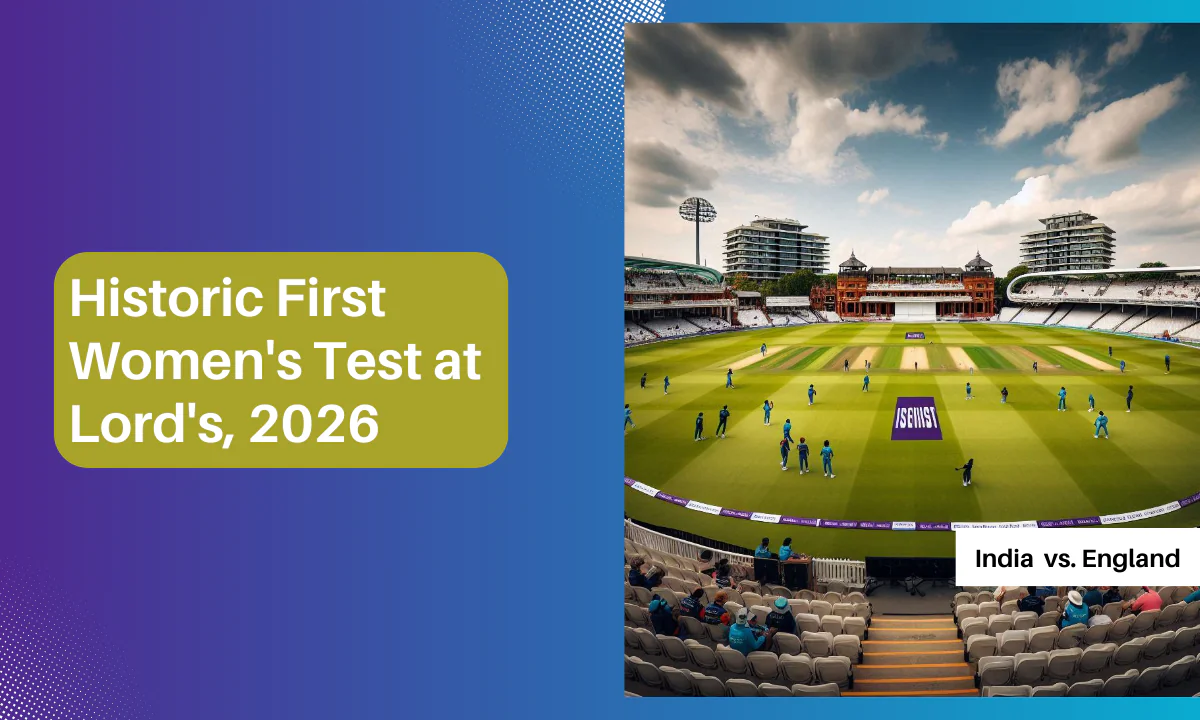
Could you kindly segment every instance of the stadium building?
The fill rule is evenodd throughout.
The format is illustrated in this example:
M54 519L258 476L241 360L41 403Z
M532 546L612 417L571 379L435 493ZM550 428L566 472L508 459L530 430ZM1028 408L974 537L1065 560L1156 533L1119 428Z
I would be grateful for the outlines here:
M771 280L805 269L821 274L826 273L829 263L829 242L826 236L804 232L807 227L791 219L757 218L749 224L736 227L726 232L724 256L726 273L742 275L754 281Z
M1045 228L1024 235L1020 243L1021 262L1034 271L1099 270L1113 267L1114 231L1102 223L1098 223L1096 217L1085 212L1078 211L1039 219Z
M664 338L729 329L735 321L736 299L724 282L720 273L708 267L639 257L625 257L625 343L630 344Z
M941 320L974 320L993 317L995 280L991 265L978 254L964 267L868 267L853 254L839 266L836 287L836 315L845 320L890 320L900 322L917 322Z

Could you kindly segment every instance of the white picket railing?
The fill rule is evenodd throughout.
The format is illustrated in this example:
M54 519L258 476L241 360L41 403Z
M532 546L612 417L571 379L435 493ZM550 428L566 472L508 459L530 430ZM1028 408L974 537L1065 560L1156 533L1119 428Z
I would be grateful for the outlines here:
M625 520L625 537L633 542L656 551L693 559L697 559L702 550L712 550L715 559L726 558L733 564L752 565L754 558L749 555L725 552L656 532L636 524L629 520ZM833 581L839 581L849 586L860 587L865 586L865 562L847 559L813 558L811 571L815 582L826 583Z

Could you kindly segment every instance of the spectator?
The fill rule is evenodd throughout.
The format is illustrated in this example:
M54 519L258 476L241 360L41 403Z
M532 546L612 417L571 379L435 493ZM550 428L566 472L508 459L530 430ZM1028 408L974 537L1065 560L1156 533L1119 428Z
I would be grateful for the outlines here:
M780 561L787 561L793 554L791 547L790 547L792 539L789 537L784 539L783 543L779 549L778 554Z
M1123 609L1130 609L1135 615L1147 610L1161 610L1162 604L1162 599L1158 592L1147 587L1142 586L1143 593L1133 600L1123 604Z
M722 558L717 563L714 574L714 581L717 586L723 588L730 588L733 584L730 576L731 568L728 559Z
M1101 605L1104 605L1115 602L1120 602L1122 599L1121 593L1117 587L1107 586L1101 586L1099 589L1103 592Z
M706 549L699 554L699 559L702 566L698 573L711 576L715 569L715 564L713 561L713 551Z
M1036 613L1040 616L1044 611L1045 605L1045 601L1037 592L1038 588L1034 586L1027 587L1028 594L1020 599L1017 606L1019 611L1026 612L1031 611Z
M705 607L702 614L701 619L704 623L712 625L723 624L728 624L728 617L725 611L724 606L728 599L728 594L722 590L715 594L713 602Z
M770 559L772 554L769 545L771 540L765 536L762 540L761 545L755 550L754 557L762 559Z
M774 602L774 606L766 619L766 627L775 631L798 635L796 628L795 619L791 611L787 600L782 597L778 597Z
M667 601L655 595L649 604L649 613L655 634L667 636L675 636L679 634L680 627L678 621L679 610L671 608Z
M645 559L640 556L635 556L630 559L630 569L628 577L628 581L631 586L638 587L647 587L645 575L640 571L645 563Z
M1200 600L1200 588L1196 588L1195 590L1184 598L1184 603L1190 603L1195 601Z
M1049 586L1038 586L1035 588L1036 592L1030 591L1030 594L1035 594L1040 598L1044 598L1056 595L1057 590L1055 587Z
M645 588L650 589L655 588L663 583L663 579L665 575L665 570L656 565L650 567L645 576Z
M734 625L732 625L729 631L728 643L730 647L746 655L761 648L772 640L775 633L774 629L764 632L755 623L751 622L749 612L744 608L737 611Z
M704 591L701 587L697 586L689 596L685 597L680 600L680 614L698 619L700 619L704 610L704 604L702 599L704 596Z
M1099 625L1107 625L1112 624L1112 619L1107 614L1100 612L1090 617L1088 621L1088 626L1091 627Z
M1059 622L1060 629L1064 629L1069 626L1082 623L1086 624L1089 617L1089 608L1083 604L1082 596L1075 589L1068 592L1068 603L1063 609L1062 615Z
M1087 606L1100 605L1101 607L1104 603L1102 591L1100 587L1091 587L1086 589L1082 596L1083 604Z

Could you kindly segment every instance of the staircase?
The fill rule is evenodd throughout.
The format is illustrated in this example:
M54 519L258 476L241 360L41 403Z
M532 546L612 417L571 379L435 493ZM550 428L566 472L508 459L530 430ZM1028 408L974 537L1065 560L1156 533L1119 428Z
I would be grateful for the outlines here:
M973 672L964 659L963 641L958 638L952 615L877 615L872 618L868 636L863 642L863 662L855 667L854 690L843 691L843 696L977 696Z

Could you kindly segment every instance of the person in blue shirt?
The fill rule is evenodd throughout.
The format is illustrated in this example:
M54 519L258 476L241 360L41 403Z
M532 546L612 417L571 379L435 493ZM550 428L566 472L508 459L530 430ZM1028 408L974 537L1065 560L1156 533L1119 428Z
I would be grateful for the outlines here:
M1120 372L1124 374L1126 367L1126 362L1122 359L1120 362Z
M695 423L695 429L694 440L699 441L703 440L703 414L701 411L697 417Z
M719 416L718 425L716 429L715 437L718 437L724 439L726 433L728 416L729 418L730 415L727 404L719 412Z
M972 388L970 382L966 382L966 399L969 400L973 399L972 394Z
M1068 594L1068 601L1063 609L1059 624L1060 629L1064 629L1072 625L1079 624L1083 624L1086 626L1089 616L1089 607L1083 604L1082 597L1077 591L1071 590Z
M1170 355L1168 354L1164 356L1164 360L1165 364L1166 374L1170 374Z
M1060 387L1060 391L1058 393L1058 411L1066 411L1066 392L1065 387Z
M1088 399L1088 405L1089 403L1088 411L1089 413L1093 411L1095 405L1094 398L1093 394L1089 392Z
M814 404L814 400L816 392L813 384L809 384L807 392L808 396L808 405L811 406Z
M763 343L760 348L760 350L761 354L764 358L767 352L767 347L765 343Z
M1039 589L1033 586L1027 586L1028 594L1018 600L1018 611L1025 612L1034 612L1040 616L1044 611L1045 602L1044 597L1035 592Z
M726 385L725 387L728 389L734 388L733 381L732 382L733 372L731 368L727 370Z
M791 547L792 538L786 537L783 542L778 551L779 561L787 561L793 554Z
M790 420L790 418L786 418L785 423L783 427L783 437L790 442L794 442L790 435L790 431L792 427Z
M760 649L772 639L775 634L774 630L765 632L755 624L750 622L750 614L746 608L742 608L737 611L734 624L730 627L728 639L729 647L745 655Z
M1184 598L1183 602L1188 603L1194 602L1200 599L1200 587Z
M1133 397L1133 387L1131 384L1128 389L1126 398L1127 408L1127 412L1131 412L1131 404Z
M635 427L634 423L631 417L631 409L628 403L624 407L624 424L625 428Z
M864 375L863 382L863 386L862 391L867 393L869 384L869 375Z
M801 437L797 447L799 471L802 474L809 472L809 465L808 460L809 450L804 437Z
M770 539L767 536L762 539L761 545L755 549L754 556L761 559L770 559L772 553L769 547L770 543Z
M792 613L787 599L782 597L777 597L774 602L773 606L767 616L765 623L768 630L774 630L795 635L799 635L796 628L795 618Z
M973 468L973 458L971 458L961 467L955 467L956 471L963 470L963 487L971 486L971 476Z
M1007 404L1008 391L1006 386L1003 387L1001 392L1002 400L1002 404Z
M704 590L700 587L696 587L689 596L684 597L680 599L680 615L700 619L704 609L704 604L702 600L704 596Z
M781 467L783 471L787 470L787 464L791 447L789 438L785 436L780 442L779 446L781 455Z
M1112 356L1112 346L1108 346L1108 354L1111 359Z
M1100 587L1089 587L1082 597L1082 603L1090 608L1093 605L1103 605L1103 595L1099 588Z
M707 605L703 610L701 616L701 620L705 623L711 625L717 625L727 623L727 616L723 605L728 601L728 593L722 590L716 593L712 602Z
M664 379L664 384L663 386L664 390L664 394L668 393L669 384L670 386L669 376L665 376Z
M825 440L821 452L823 466L824 476L830 478L834 478L832 463L833 452L829 440Z
M669 637L679 635L680 627L678 621L678 611L671 608L667 601L655 595L648 607L650 617L655 634Z
M638 556L630 559L630 570L628 576L628 581L631 586L640 587L651 589L662 583L662 574L656 573L643 574L641 570L645 563L645 558Z
M647 373L644 372L640 379L640 389L644 390L646 385L647 379Z
M764 415L764 425L769 427L770 423L770 415L773 408L773 403L769 399L764 401L763 409Z
M1094 438L1098 439L1101 431L1104 433L1105 439L1109 439L1109 433L1107 428L1108 424L1108 420L1103 411L1100 411L1095 421L1095 433Z

